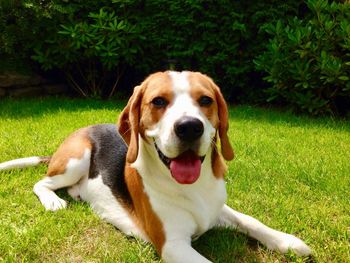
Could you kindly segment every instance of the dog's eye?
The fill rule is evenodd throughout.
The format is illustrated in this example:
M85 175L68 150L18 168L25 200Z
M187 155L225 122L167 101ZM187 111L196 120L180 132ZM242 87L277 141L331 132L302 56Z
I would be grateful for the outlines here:
M168 101L165 98L161 97L157 97L153 99L151 103L156 107L159 108L164 108L168 105Z
M206 107L210 106L213 102L213 99L207 96L201 96L198 101L199 105L202 107Z

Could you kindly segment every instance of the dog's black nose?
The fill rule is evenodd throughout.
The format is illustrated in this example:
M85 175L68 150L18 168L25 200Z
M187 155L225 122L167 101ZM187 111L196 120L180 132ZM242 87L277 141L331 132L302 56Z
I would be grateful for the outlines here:
M174 128L175 132L176 135L182 140L187 142L191 142L197 139L202 135L204 131L204 127L202 122L198 119L197 118L189 117L186 116L175 122Z

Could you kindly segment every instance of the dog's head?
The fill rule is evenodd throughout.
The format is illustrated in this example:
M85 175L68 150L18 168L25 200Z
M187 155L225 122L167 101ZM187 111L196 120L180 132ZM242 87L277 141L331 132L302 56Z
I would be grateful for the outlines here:
M207 154L211 152L211 160L216 167L220 157L216 149L216 143L217 135L220 139L222 156L227 160L233 159L234 154L227 135L228 125L228 109L218 86L208 76L194 72L180 72L168 71L152 74L139 86L135 87L134 92L127 105L121 114L119 120L119 131L128 145L127 162L132 163L136 160L138 155L139 135L149 144L153 146L159 157L168 168L177 182L185 184L195 183L199 176L202 162Z

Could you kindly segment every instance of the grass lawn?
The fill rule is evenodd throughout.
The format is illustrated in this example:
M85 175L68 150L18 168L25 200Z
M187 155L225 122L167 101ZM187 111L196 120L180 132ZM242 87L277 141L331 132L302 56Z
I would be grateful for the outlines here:
M236 157L229 165L229 171L227 175L228 204L238 210L254 217L274 228L296 235L305 241L314 250L313 262L347 262L350 257L350 122L335 120L329 118L315 119L275 111L244 106L232 108L230 115L230 137L235 149ZM99 219L86 204L74 201L68 197L64 190L59 191L59 195L70 201L68 209L55 212L46 212L32 192L32 187L45 173L45 166L26 169L0 172L0 261L9 262L159 262L159 259L151 246L132 238L127 238L112 226ZM39 99L12 100L8 99L0 101L0 161L35 155L51 155L66 136L79 127L97 123L114 123L124 104L120 103L89 100L75 100L55 98ZM194 243L194 247L207 257L216 262L303 262L311 259L298 258L291 254L285 256L270 251L258 243L235 231L224 229L210 231Z

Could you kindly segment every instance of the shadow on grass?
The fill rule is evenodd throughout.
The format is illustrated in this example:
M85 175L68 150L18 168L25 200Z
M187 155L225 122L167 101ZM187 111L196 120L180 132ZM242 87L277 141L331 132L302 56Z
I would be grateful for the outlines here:
M261 262L262 258L258 251L258 242L234 230L226 228L215 228L210 230L193 243L193 246L196 250L207 258L214 262Z
M106 101L94 99L73 99L65 97L46 97L44 98L26 98L16 99L8 98L0 100L0 118L18 119L32 117L39 117L46 114L54 114L55 112L64 111L71 112L91 110L115 110L116 112L121 111L126 104L126 100L110 100Z
M299 257L291 252L283 255L278 252L271 251L267 249L256 240L249 237L233 229L225 228L215 228L210 230L193 243L193 247L199 252L207 258L216 263L246 262L306 262L311 263L316 262L313 256L303 257Z

